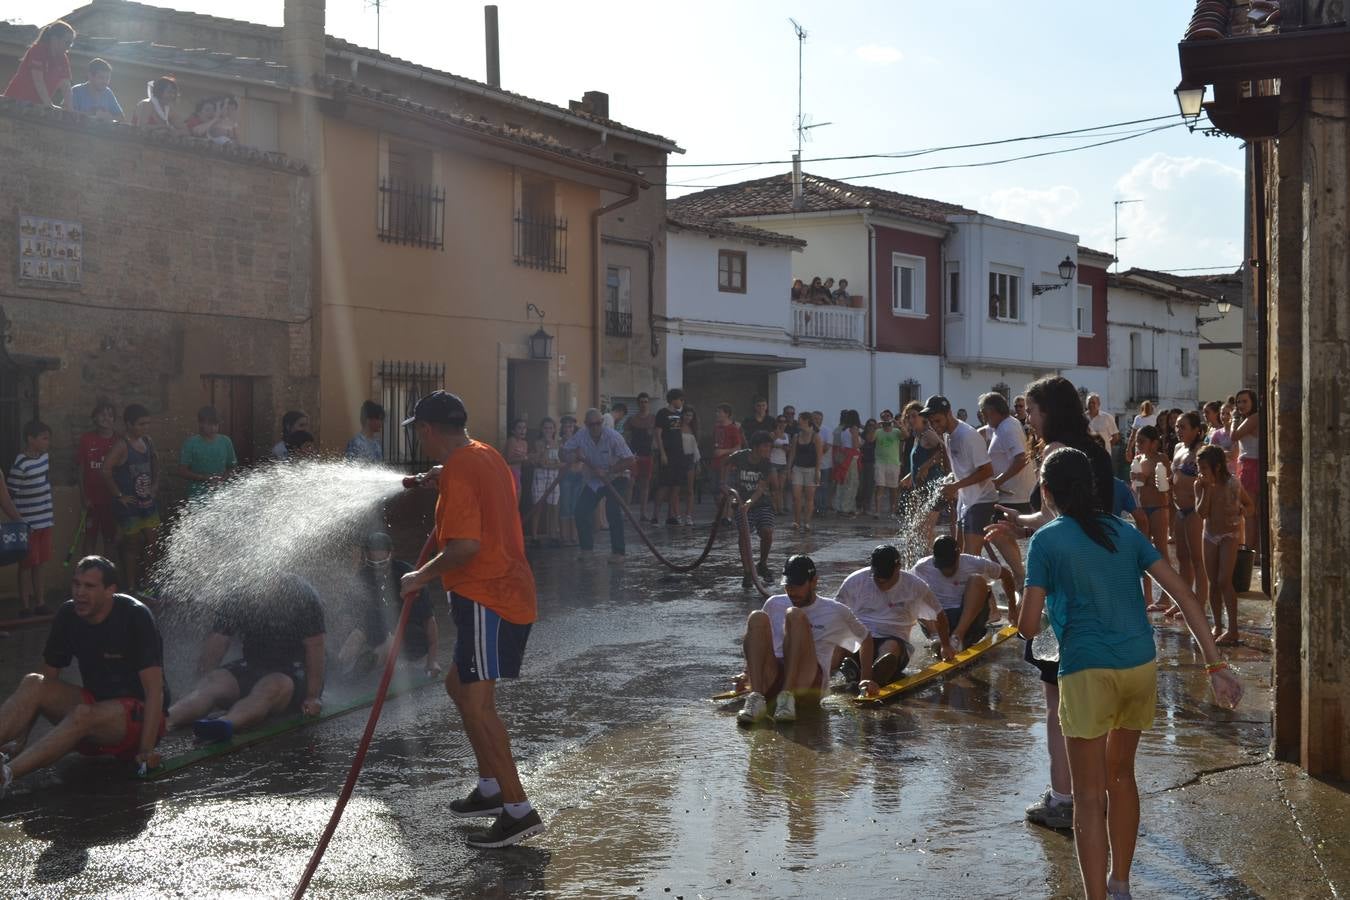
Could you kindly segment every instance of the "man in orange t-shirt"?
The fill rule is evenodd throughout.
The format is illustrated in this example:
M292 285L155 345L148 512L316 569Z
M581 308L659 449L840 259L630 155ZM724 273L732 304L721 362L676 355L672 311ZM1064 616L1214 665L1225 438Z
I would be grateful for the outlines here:
M439 579L448 594L457 635L452 665L446 678L446 690L459 711L479 766L479 783L466 798L450 802L451 814L457 818L496 817L490 828L467 836L470 846L489 848L512 845L545 830L542 821L527 799L511 752L509 736L495 708L495 680L518 677L531 626L536 617L535 583L525 552L514 478L505 461L495 449L470 438L466 432L467 412L459 396L438 390L420 400L404 425L414 425L418 440L430 458L443 460L438 473L435 537L439 552L419 569L404 576L400 588L406 596Z

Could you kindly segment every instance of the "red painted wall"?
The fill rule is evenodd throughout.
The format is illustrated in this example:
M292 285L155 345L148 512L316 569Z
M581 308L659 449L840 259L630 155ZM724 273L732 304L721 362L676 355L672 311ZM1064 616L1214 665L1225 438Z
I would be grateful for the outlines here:
M1107 269L1080 265L1077 273L1079 285L1092 285L1093 309L1092 337L1078 337L1078 365L1083 366L1097 366L1104 367L1108 366L1107 311Z
M941 239L876 225L876 283L875 290L876 318L876 348L882 351L937 355L941 353L940 322L944 275L941 260ZM925 283L925 317L900 316L892 313L892 286L891 253L900 253L922 257L926 260Z

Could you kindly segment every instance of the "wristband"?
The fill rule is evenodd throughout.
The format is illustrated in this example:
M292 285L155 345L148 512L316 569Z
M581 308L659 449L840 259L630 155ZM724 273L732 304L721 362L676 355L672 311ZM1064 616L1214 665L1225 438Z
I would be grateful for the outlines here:
M1205 669L1207 674L1213 674L1216 672L1229 669L1230 667L1227 661L1220 660L1220 661L1206 665Z

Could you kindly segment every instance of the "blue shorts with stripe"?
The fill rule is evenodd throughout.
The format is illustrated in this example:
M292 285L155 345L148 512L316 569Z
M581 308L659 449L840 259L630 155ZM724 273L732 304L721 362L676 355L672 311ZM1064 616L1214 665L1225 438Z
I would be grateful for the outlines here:
M519 674L531 625L519 625L507 621L490 609L470 599L452 592L450 597L451 619L457 631L453 659L461 683L466 684L481 681L494 681L501 678L517 678Z

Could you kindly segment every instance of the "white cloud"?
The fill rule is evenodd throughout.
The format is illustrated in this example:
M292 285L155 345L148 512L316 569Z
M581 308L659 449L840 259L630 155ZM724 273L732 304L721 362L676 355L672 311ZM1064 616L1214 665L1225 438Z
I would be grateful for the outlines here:
M1021 223L1063 230L1071 215L1079 208L1081 198L1078 189L1065 185L1058 185L1043 189L1034 189L1015 187L999 189L982 199L976 208L995 217Z
M855 55L866 62L881 64L895 64L904 58L900 50L894 47L876 44L868 44L858 47L855 51Z
M1128 238L1120 244L1121 267L1137 266L1161 269L1216 265L1236 266L1242 261L1243 195L1244 171L1211 158L1174 156L1157 152L1136 162L1116 183L1118 199L1143 201L1120 207L1120 234Z

